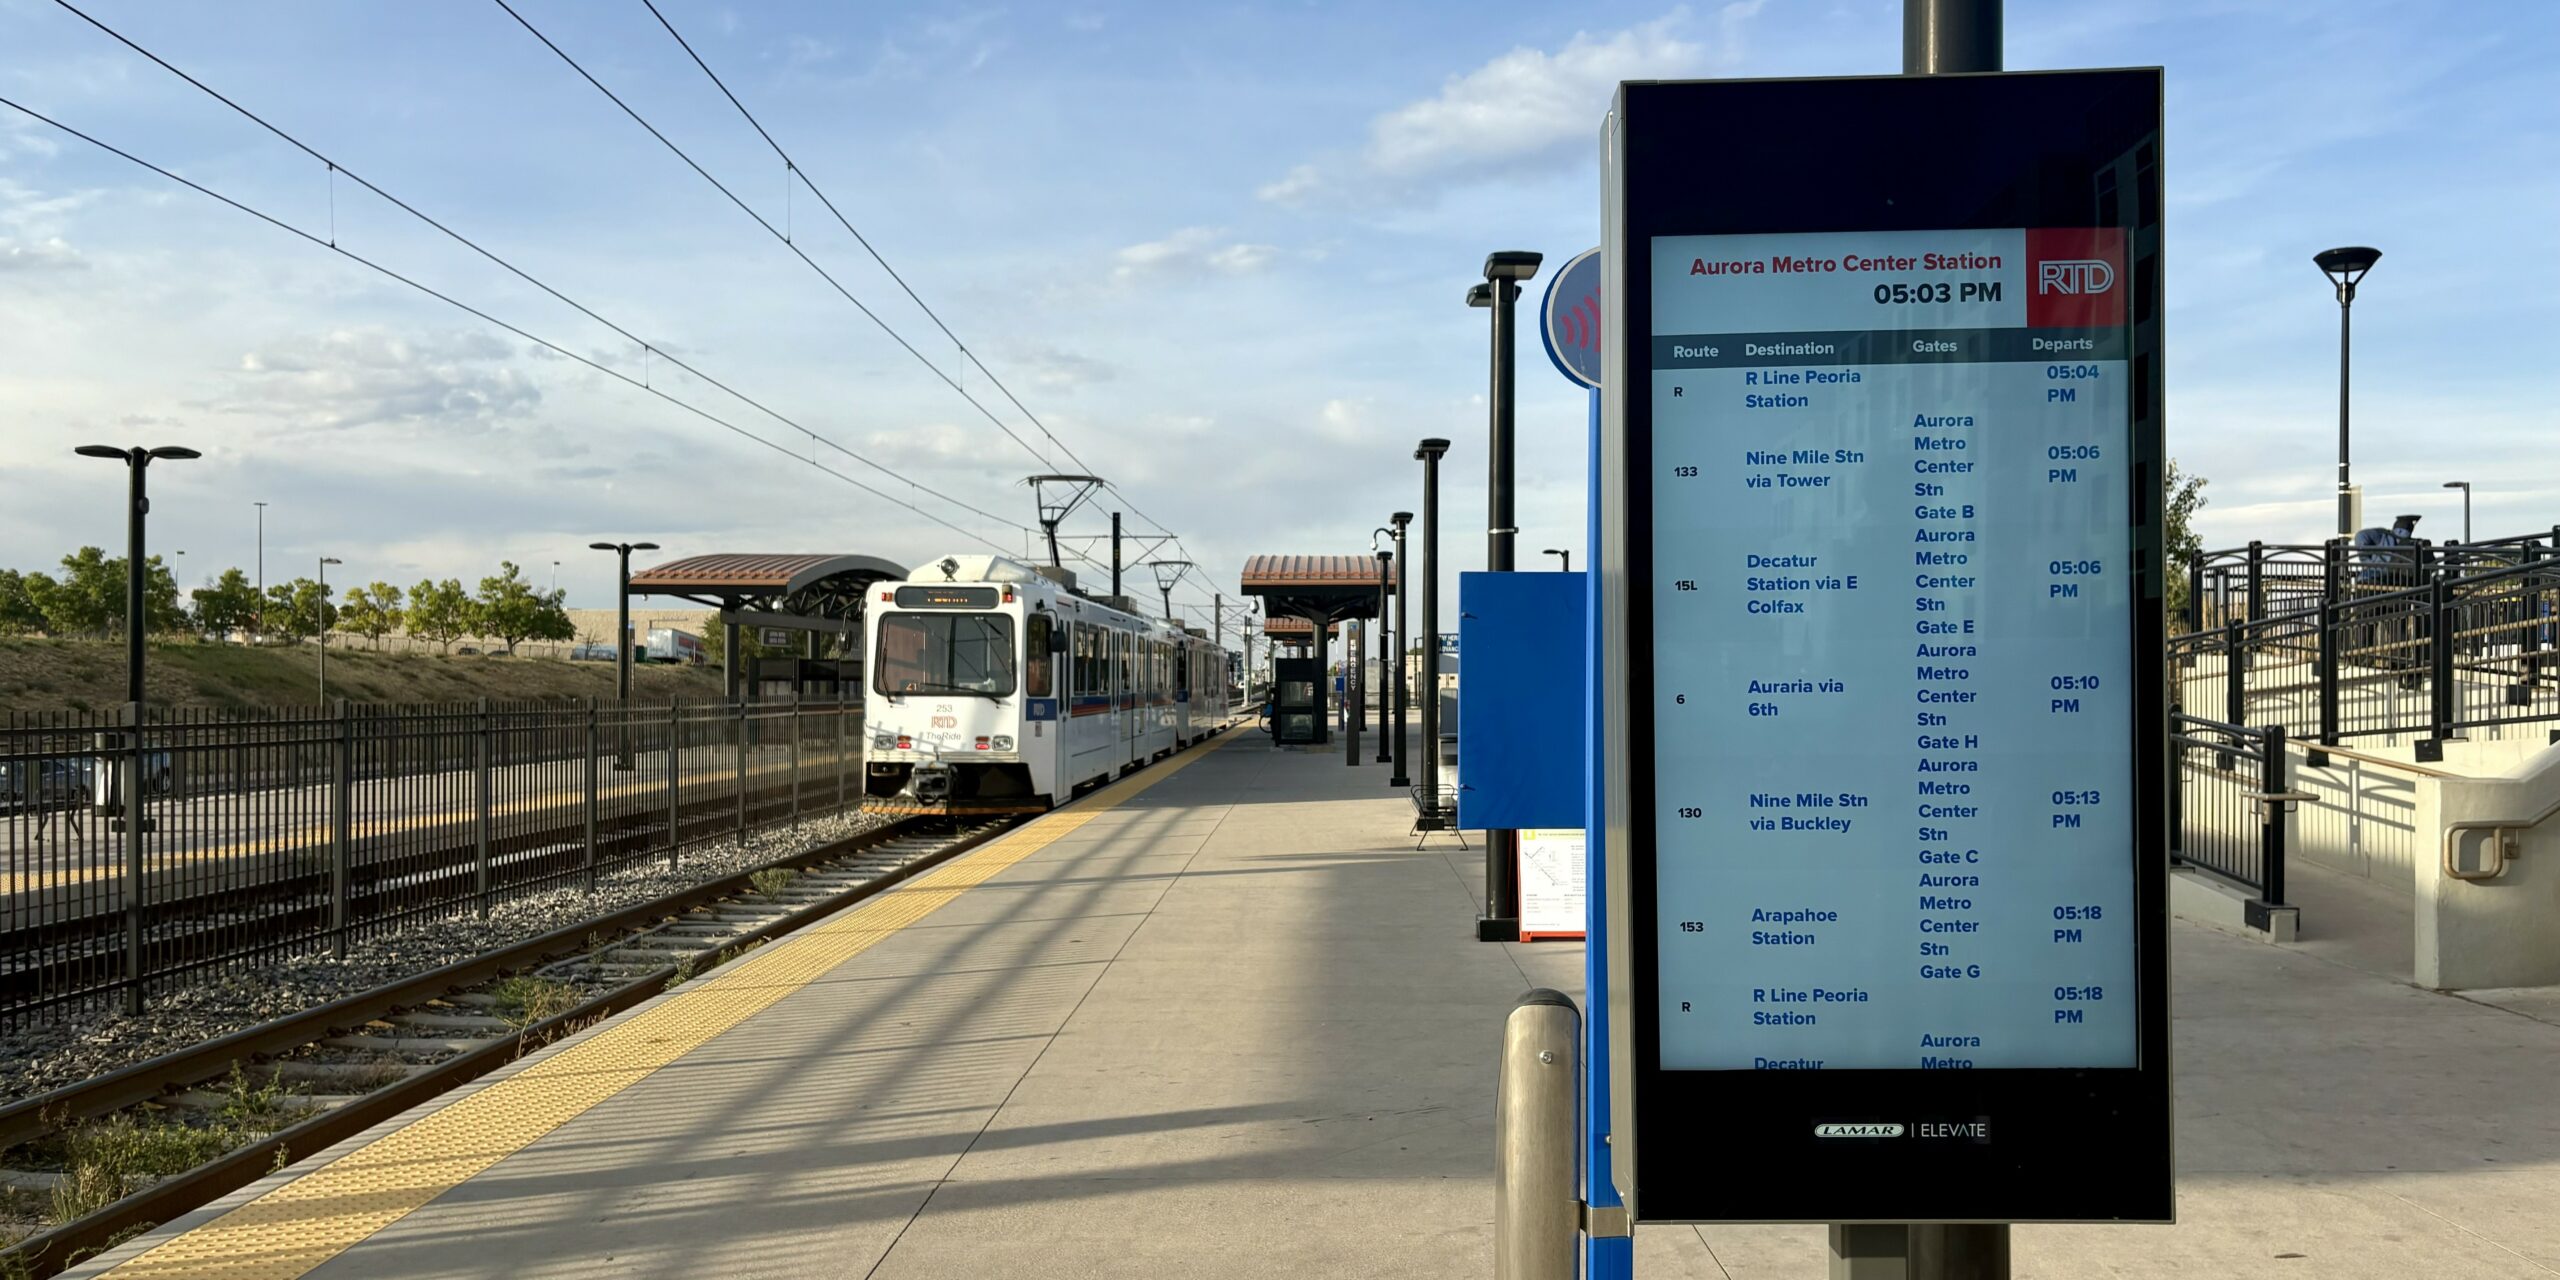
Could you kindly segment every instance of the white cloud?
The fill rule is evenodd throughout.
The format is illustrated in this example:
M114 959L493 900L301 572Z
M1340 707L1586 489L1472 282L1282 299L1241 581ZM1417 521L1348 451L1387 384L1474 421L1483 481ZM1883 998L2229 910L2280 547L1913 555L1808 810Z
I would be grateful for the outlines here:
M1191 227L1181 229L1163 239L1118 249L1111 275L1116 282L1127 283L1147 278L1197 278L1216 275L1234 276L1257 272L1270 265L1279 254L1274 246L1225 239L1225 232L1219 228Z
M1071 392L1077 388L1114 379L1118 373L1117 367L1102 360L1051 345L1020 345L1009 354L1011 362L1028 370L1031 382L1042 387L1063 392Z
M1742 25L1757 14L1766 0L1742 0L1719 9L1713 41L1691 35L1692 19L1685 6L1649 23L1606 34L1578 33L1554 53L1526 47L1512 49L1470 72L1450 77L1437 94L1381 114L1370 122L1368 142L1355 153L1299 165L1256 192L1263 201L1298 204L1328 193L1356 199L1400 199L1449 179L1468 179L1587 160L1611 96L1621 80L1692 76L1737 59Z
M248 352L241 357L237 387L217 405L199 406L275 420L301 428L342 430L376 425L425 426L442 431L476 432L535 411L543 394L532 378L509 362L515 353L511 344L488 333L467 330L408 336L377 328L339 330Z
M27 245L0 239L0 273L69 270L81 269L87 265L85 258L59 237L50 237Z

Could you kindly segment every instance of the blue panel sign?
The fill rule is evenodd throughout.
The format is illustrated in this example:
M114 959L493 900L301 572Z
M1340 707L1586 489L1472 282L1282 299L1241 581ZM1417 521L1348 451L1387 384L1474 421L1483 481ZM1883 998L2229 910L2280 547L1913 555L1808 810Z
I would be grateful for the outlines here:
M1569 674L1583 669L1585 588L1580 572L1470 572L1460 574L1460 635L1467 638L1472 676L1458 685L1459 721L1465 725L1459 756L1458 820L1463 829L1581 828L1584 824L1583 692Z

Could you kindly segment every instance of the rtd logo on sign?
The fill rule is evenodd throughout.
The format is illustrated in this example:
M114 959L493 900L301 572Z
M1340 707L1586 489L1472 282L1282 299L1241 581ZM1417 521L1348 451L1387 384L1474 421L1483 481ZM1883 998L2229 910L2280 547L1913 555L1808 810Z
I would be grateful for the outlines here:
M2027 322L2030 327L2111 327L2125 324L2124 232L2119 228L2027 229L2025 237L2028 282Z
M2054 260L2040 263L2037 293L2092 294L2105 292L2111 288L2115 278L2113 269L2108 263L2098 260Z

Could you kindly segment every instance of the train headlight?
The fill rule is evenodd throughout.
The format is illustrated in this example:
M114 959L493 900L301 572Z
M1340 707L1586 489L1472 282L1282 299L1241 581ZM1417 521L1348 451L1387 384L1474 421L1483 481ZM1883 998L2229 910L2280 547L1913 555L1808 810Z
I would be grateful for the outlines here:
M997 735L992 738L993 749L999 751L1010 751L1014 749L1016 744L1014 737L1009 735Z
M876 749L893 749L897 742L893 735L886 733L878 733L873 735L871 745Z

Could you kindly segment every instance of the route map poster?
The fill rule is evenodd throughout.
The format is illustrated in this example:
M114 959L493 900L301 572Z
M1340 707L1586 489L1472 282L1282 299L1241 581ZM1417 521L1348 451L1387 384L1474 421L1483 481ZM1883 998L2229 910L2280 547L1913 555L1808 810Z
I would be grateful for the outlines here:
M1624 84L1607 128L1599 569L1612 1173L1640 1221L1782 1222L2159 1221L2173 1215L2166 970L2167 737L2163 671L2160 73L2133 71Z

